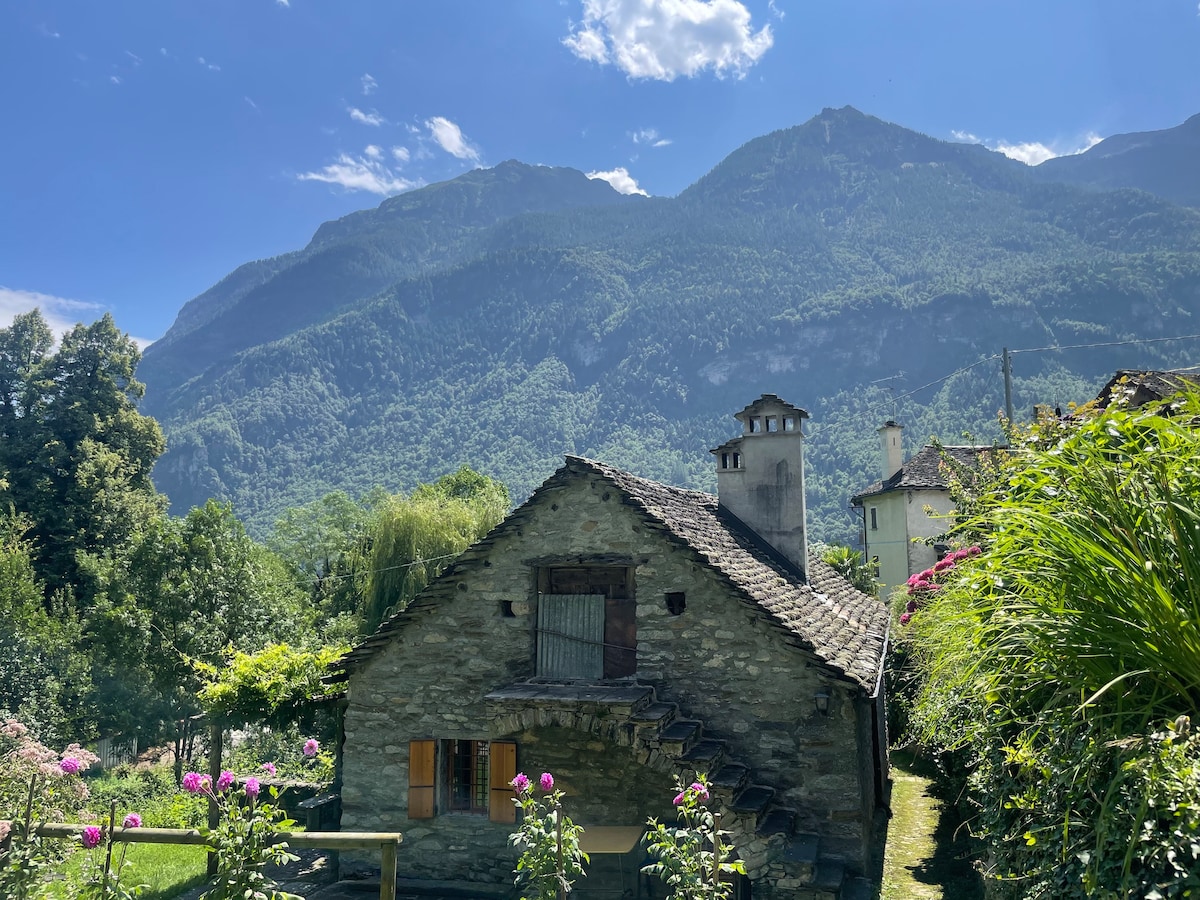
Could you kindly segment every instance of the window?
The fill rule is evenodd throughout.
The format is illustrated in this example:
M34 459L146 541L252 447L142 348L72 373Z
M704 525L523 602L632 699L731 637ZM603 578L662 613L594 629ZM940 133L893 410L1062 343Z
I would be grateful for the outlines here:
M678 616L682 614L686 608L686 596L684 592L667 592L665 595L666 608L671 616Z
M795 430L795 426L796 420L794 416L783 416L783 430L786 432L790 432Z
M538 570L538 622L536 671L539 676L575 680L592 680L627 677L636 674L636 602L633 583L633 568L624 566L574 566L570 567L545 567Z
M775 416L767 416L765 420L766 426L766 431L769 433L773 433L778 432L778 418Z
M515 808L511 801L512 791L510 783L516 772L516 743L496 741L452 739L410 741L408 813L410 819L432 818L438 811L487 815L492 822L515 822Z
M870 510L870 528L873 530L877 530L878 527L877 522L877 508L872 507Z
M761 419L758 417L749 417L749 433L757 433L761 431Z
M489 777L488 754L488 741L462 740L447 741L446 764L447 806L448 810L478 813L486 813L488 806Z
M721 452L721 469L728 469L730 460L730 454L727 452Z

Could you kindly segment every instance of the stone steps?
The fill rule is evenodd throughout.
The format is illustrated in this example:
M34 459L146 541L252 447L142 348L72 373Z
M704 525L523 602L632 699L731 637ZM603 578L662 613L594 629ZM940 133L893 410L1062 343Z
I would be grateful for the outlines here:
M780 855L771 867L780 866L796 900L837 900L847 879L840 858L822 854L820 836L795 832L799 821L798 811L781 804L772 785L752 783L750 768L730 757L727 741L705 735L705 722L681 717L677 703L659 702L652 687L637 685L574 685L529 681L514 685L486 694L494 734L509 734L532 722L539 725L556 724L589 729L600 726L603 735L631 748L641 761L657 759L668 762L686 785L699 773L707 775L717 812L740 819L762 845L777 848Z

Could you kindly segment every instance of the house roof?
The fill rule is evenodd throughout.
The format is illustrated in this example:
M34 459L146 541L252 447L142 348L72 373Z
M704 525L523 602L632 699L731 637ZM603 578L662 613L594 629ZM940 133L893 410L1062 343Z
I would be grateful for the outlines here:
M663 485L586 458L569 456L561 468L487 536L463 553L458 560L402 611L384 622L374 634L344 657L340 665L347 671L359 666L385 646L393 633L422 608L436 603L438 589L484 555L497 538L518 528L533 515L542 495L579 476L598 476L620 491L622 503L637 511L649 527L693 553L699 562L727 583L743 601L753 606L796 645L812 653L824 666L873 695L878 687L888 633L889 619L886 604L857 590L825 563L810 558L808 580L786 558L772 549L739 520L721 507L714 495Z
M1200 386L1200 374L1192 373L1165 371L1118 370L1100 392L1094 402L1096 407L1103 409L1114 403L1130 408L1137 408L1147 403L1167 399L1189 386Z
M949 490L949 483L942 469L943 452L959 465L977 467L980 454L994 449L993 445L943 445L939 447L932 445L926 445L889 478L878 481L851 497L851 505L858 506L863 499L895 491L908 490Z

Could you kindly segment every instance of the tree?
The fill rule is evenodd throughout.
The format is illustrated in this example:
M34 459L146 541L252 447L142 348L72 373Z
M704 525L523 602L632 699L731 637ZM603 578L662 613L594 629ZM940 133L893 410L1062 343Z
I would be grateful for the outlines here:
M436 482L418 487L411 496L395 495L380 503L370 529L362 576L365 626L371 632L391 613L403 607L456 556L500 522L509 509L508 491L499 482L463 466L457 472L444 476Z
M86 606L95 587L85 577L82 555L100 553L125 545L140 523L163 507L163 499L154 491L149 472L166 445L156 421L136 412L144 387L133 378L141 354L131 338L119 332L109 314L90 325L76 325L53 351L50 332L39 312L18 316L11 327L0 330L0 470L7 473L6 497L12 508L30 519L35 565L48 600L57 591L71 591Z

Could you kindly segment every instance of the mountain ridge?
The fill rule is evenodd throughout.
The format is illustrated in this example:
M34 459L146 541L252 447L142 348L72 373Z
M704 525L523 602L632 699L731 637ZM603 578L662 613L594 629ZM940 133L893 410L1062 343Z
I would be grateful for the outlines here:
M481 226L471 224L478 181L519 202L506 178L532 175L514 162L498 177L485 169L435 187L468 219L444 220L446 204L414 192L342 220L333 240L302 262L319 275L297 286L298 263L257 263L238 283L265 279L229 309L181 341L148 354L147 402L163 422L170 446L155 475L180 510L211 494L233 499L260 534L281 510L333 488L410 487L465 462L500 478L523 497L570 452L600 458L661 481L712 489L708 449L726 432L728 414L762 392L774 392L814 411L812 450L815 534L846 539L845 498L873 478L873 412L888 407L886 390L871 384L903 370L909 387L965 370L902 408L914 434L995 433L998 381L979 377L979 359L1000 349L1188 334L1200 302L1200 214L1137 191L1106 192L1044 181L1027 167L979 147L942 142L844 107L746 143L675 198L636 198L583 206L582 172L550 173L568 187L533 211L499 203L490 209L517 212ZM1115 349L1100 363L1078 350L1018 372L1019 401L1086 399L1115 367L1170 363L1187 349L1159 342L1143 353ZM296 293L316 310L309 321L290 315L286 329L264 327L251 315L256 297L284 309ZM432 234L456 236L448 252L401 270L397 261ZM197 335L217 337L230 322L241 323L240 344L207 349ZM183 343L193 352L188 372L171 371ZM363 268L346 278L347 259Z

